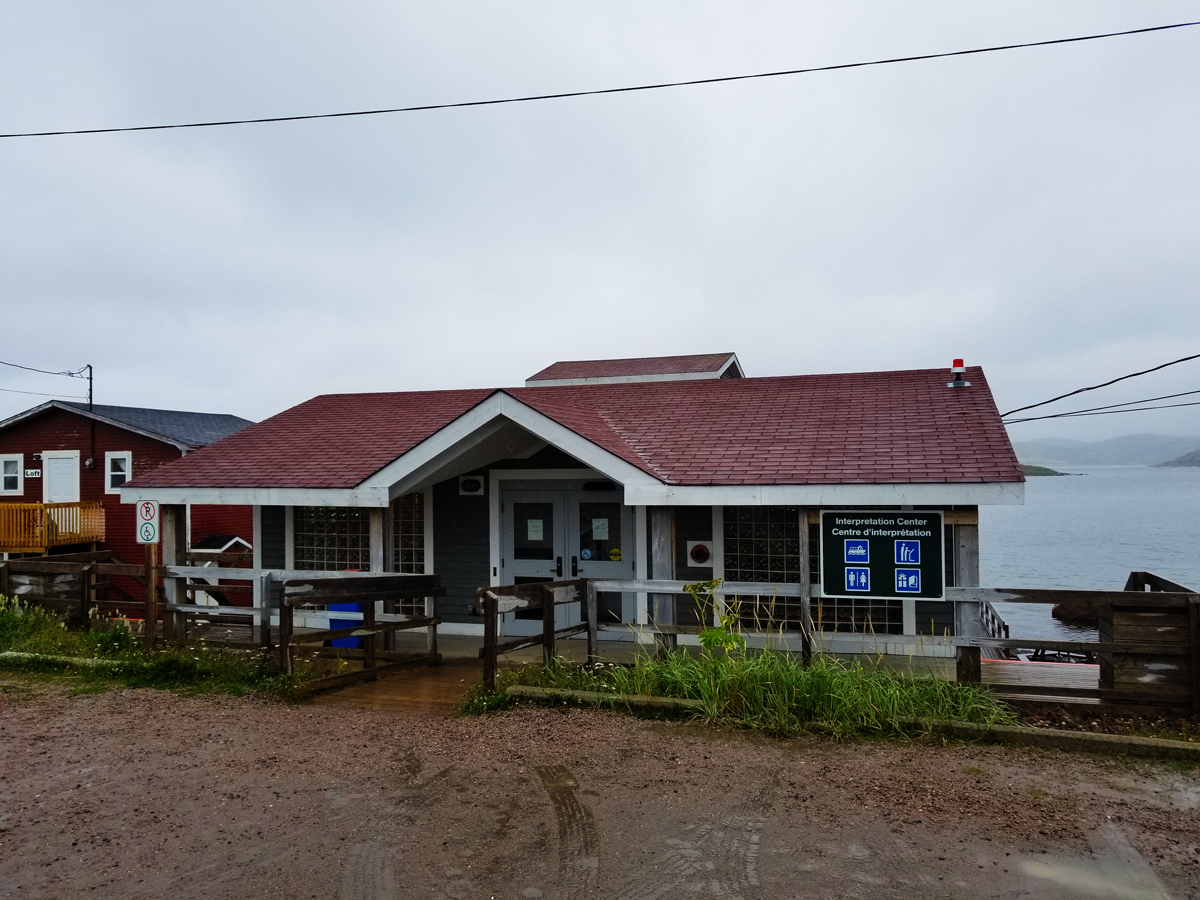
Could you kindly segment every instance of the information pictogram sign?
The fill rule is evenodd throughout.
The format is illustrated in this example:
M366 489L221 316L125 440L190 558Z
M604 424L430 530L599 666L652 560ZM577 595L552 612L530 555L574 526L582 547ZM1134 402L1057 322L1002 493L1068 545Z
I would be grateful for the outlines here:
M137 508L136 539L138 544L157 544L160 539L160 512L159 503L155 501L138 501Z
M821 585L825 597L859 597L934 600L945 599L943 554L944 550L944 521L941 511L877 510L853 510L849 511L821 511Z

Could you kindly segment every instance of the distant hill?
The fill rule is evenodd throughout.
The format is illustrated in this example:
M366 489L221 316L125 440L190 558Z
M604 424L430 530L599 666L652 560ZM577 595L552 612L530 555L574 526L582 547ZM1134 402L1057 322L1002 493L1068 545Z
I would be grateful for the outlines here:
M1156 464L1159 467L1200 467L1200 449L1168 461Z
M1054 467L1064 466L1111 465L1132 465L1153 466L1171 461L1200 449L1200 437L1184 437L1156 434L1132 434L1095 442L1056 438L1045 438L1014 442L1014 448L1021 463Z

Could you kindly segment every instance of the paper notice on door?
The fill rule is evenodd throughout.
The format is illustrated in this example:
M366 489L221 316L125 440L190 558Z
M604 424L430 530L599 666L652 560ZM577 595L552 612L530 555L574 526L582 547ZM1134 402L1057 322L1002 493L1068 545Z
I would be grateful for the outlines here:
M542 519L529 519L527 522L527 539L530 541L537 541L539 542L544 540L544 528Z
M599 541L609 539L609 520L606 518L592 518L592 539Z

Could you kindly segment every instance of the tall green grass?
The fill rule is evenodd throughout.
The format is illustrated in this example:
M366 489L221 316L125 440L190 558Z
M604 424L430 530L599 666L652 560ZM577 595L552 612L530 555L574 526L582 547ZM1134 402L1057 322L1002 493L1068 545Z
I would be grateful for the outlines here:
M633 665L573 666L557 660L551 666L530 666L505 674L500 690L512 684L699 700L703 706L702 720L714 725L756 729L776 736L818 731L838 736L895 734L905 730L898 721L904 718L953 719L984 724L1012 724L1017 719L982 688L927 678L902 677L878 667L818 654L806 667L794 654L773 650L696 657L681 648L664 655L640 657ZM501 704L476 696L475 707L484 709Z
M273 655L261 651L197 647L169 648L147 653L141 639L125 628L70 630L50 611L0 596L0 650L35 655L30 658L0 658L0 669L43 675L67 675L84 684L162 688L188 694L211 693L252 694L290 700L301 683L319 676L313 663L298 658L295 676L283 676Z

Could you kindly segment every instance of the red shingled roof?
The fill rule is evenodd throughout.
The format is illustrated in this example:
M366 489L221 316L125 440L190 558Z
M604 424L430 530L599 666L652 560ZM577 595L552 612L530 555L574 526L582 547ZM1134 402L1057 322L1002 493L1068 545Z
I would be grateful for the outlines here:
M766 378L506 388L508 394L665 483L684 485L1020 482L1024 479L981 369L972 366L965 375L972 387L949 389L946 369ZM320 396L135 480L136 485L163 487L353 487L495 392L487 390Z
M734 354L730 353L604 360L562 361L553 364L530 377L528 381L569 379L714 373L718 372Z

